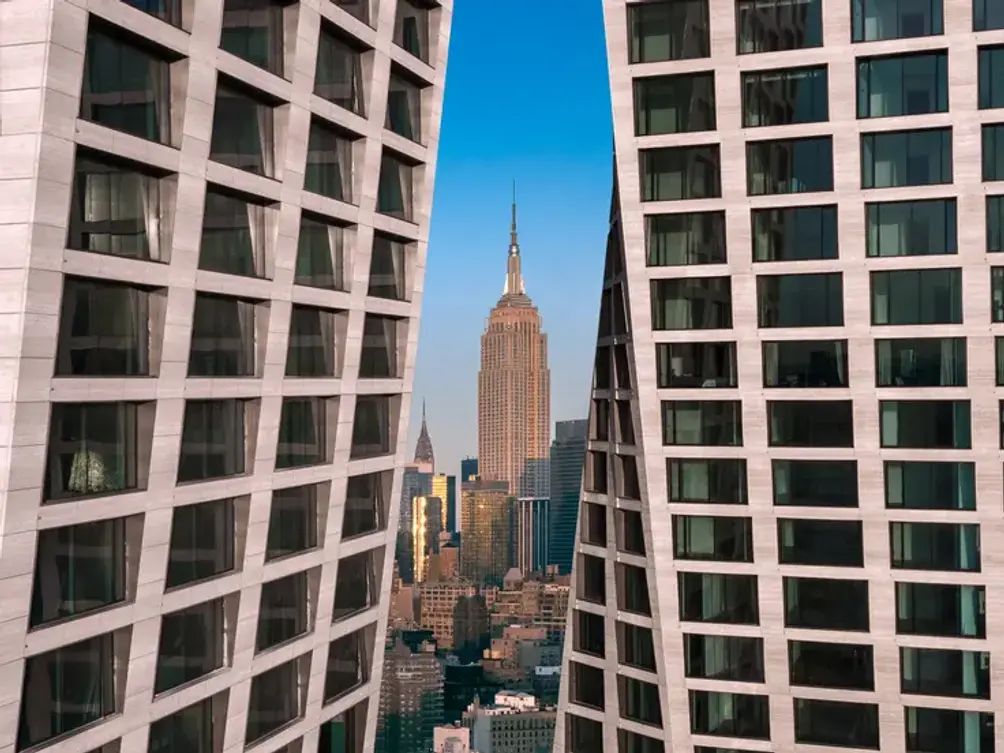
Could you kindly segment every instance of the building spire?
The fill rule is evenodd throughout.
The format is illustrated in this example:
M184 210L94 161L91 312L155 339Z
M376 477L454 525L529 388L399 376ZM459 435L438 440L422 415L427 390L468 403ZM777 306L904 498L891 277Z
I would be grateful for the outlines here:
M422 411L422 422L418 439L416 445L414 458L414 462L422 468L422 472L432 473L434 468L434 454L433 447L428 430L426 416L426 402L423 398Z
M513 180L512 194L513 192L512 203L511 239L510 246L510 253L519 254L519 250L517 234L517 216L516 189L515 180Z
M524 295L525 291L521 270L520 248L518 243L517 226L517 213L515 179L513 185L512 217L511 224L511 236L507 262L507 275L503 295Z

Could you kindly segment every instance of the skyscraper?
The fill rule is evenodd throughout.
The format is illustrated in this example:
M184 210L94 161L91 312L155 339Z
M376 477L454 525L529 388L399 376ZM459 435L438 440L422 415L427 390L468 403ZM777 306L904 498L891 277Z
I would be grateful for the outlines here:
M423 400L422 413L422 420L414 456L414 464L420 472L431 474L435 473L435 462L433 446L428 430L425 404Z
M435 653L436 643L424 641L413 647L396 635L384 654L384 669L379 708L379 722L375 749L377 753L406 753L430 750L433 744L434 730L443 720L444 676L443 668ZM328 749L319 753L329 753Z
M512 563L525 577L537 572L543 572L549 561L549 528L550 524L549 503L548 499L527 498L514 500L512 517L513 529L512 537L514 554Z
M831 2L827 0L684 0L638 3L604 0L617 161L574 580L575 588L557 750L682 751L760 748L991 751L999 699L997 605L1001 604L1001 428L1004 359L1004 271L994 263L1002 246L1004 156L1002 5L976 0Z
M443 514L442 531L456 532L456 476L439 473L432 476L431 481L431 495L437 497L443 502L441 507Z
M461 560L460 567L461 576L479 585L499 585L512 564L513 550L513 517L515 500L508 495L508 484L503 481L489 481L477 480L465 482L461 487L461 523L462 537L460 551Z
M386 528L394 521L413 363L429 221L452 2L380 1L171 0L82 3L65 0L6 0L2 5L2 218L6 385L0 409L6 437L0 472L0 580L2 587L0 750L215 752L254 745L271 750L372 750L380 668L373 666L374 640L384 632L391 569Z
M465 457L461 461L461 476L460 481L462 482L470 480L472 476L476 476L479 475L478 458Z
M571 572L577 519L581 495L582 475L588 432L588 420L556 421L555 428L555 437L550 449L550 525L549 564L557 564L560 573L565 574Z
M428 574L429 560L430 555L438 554L440 534L442 530L442 522L444 517L441 510L442 502L440 498L431 496L417 496L412 501L412 529L411 536L413 575L414 582L422 582L426 580Z
M550 374L547 363L547 336L542 332L539 312L525 292L516 224L516 206L514 197L506 279L502 296L491 311L481 342L481 366L478 377L478 461L481 478L490 481L506 481L509 485L509 494L520 497L548 497L547 461L550 439Z

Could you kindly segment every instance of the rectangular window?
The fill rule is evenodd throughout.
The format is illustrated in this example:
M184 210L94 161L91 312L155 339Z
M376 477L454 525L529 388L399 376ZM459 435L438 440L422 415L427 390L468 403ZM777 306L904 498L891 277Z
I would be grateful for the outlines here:
M340 713L321 725L319 736L319 751L337 751L341 753L364 753L364 743L369 700L366 699Z
M358 115L365 116L364 90L362 76L362 52L358 47L326 24L322 24L317 50L317 58L314 91L316 95L334 104Z
M992 267L990 271L991 273L991 322L998 323L1004 322L1004 267Z
M995 181L1004 180L1004 124L991 124L982 126L982 180L987 181Z
M188 377L254 377L257 369L257 328L256 305L254 301L199 292L195 297L188 367Z
M930 129L861 134L861 187L867 189L946 184L951 184L953 180L953 155L952 132L950 128Z
M214 577L235 570L235 504L233 499L224 499L178 507L174 508L170 541L167 574L165 588L170 589Z
M597 667L573 661L569 661L568 665L569 675L569 700L574 703L603 711L605 703L604 680L603 670Z
M310 126L307 149L307 159L304 178L304 190L347 203L355 202L354 187L354 136L314 117Z
M721 211L655 215L645 215L647 262L648 266L674 266L726 263L725 213Z
M852 404L851 400L826 401L768 401L767 406L769 430L769 444L773 447L810 447L849 448L854 446L854 430Z
M753 539L751 518L738 517L689 516L673 515L674 558L681 560L695 560L727 562L753 562Z
M284 9L282 4L276 0L224 0L220 48L276 75L281 76L285 74L285 46Z
M838 631L869 632L869 585L867 580L857 580L783 577L785 626L791 628L817 629Z
M871 272L872 325L961 324L963 320L962 307L961 269L944 269L900 270Z
M964 749L973 753L993 753L995 748L994 713L957 709L917 708L905 707L906 749L912 751L926 751Z
M832 205L762 209L751 210L753 257L754 262L837 259L838 253L837 207Z
M946 387L967 386L966 338L912 338L908 339L876 339L876 387Z
M393 435L396 434L396 420L399 409L399 396L383 395L360 395L356 398L350 454L351 459L380 456L392 452L394 447Z
M615 577L618 609L643 615L650 616L651 612L647 582L646 570L642 567L617 562L615 566Z
M852 0L852 42L865 42L939 35L943 33L943 0Z
M248 437L256 437L256 415L252 415L252 408L256 407L250 400L230 399L211 400L186 400L182 434L178 478L179 483L214 479L244 474L248 469Z
M901 692L911 694L963 698L990 699L990 653L983 651L971 651L947 649L902 647L900 651Z
M758 325L763 328L842 326L844 321L842 275L838 272L813 274L757 276L758 311Z
M742 459L671 459L666 460L669 495L669 502L674 503L725 504L737 504L744 505L748 503L746 461Z
M658 685L640 680L635 678L618 675L617 681L620 718L657 727L662 727L662 719Z
M947 462L885 461L884 469L885 505L892 508L931 510L975 510L975 471L973 463L961 462Z
M294 304L291 311L285 371L285 376L302 378L317 377L336 377L340 372L339 357L347 323L347 313Z
M826 341L779 341L763 343L764 386L790 388L824 388L845 387L849 386L847 366L847 340L830 340Z
M223 599L215 599L162 616L154 692L161 693L188 684L222 668L225 663L225 611Z
M715 145L670 147L640 150L642 201L669 201L721 198L720 146Z
M951 255L957 253L957 210L955 198L877 203L866 203L866 252L869 257L881 257L927 255Z
M319 484L308 485L274 490L272 496L265 557L266 562L313 549L318 546L319 536L318 496L329 492Z
M763 640L758 637L743 637L733 636L684 634L685 675L692 678L726 680L741 682L764 682L764 671Z
M677 573L678 583L680 620L687 622L703 622L725 624L759 625L757 576L753 575L689 572Z
M795 739L797 743L836 747L879 750L879 704L810 699L794 699Z
M770 740L770 721L769 698L765 695L755 695L703 690L689 690L690 721L692 734L763 740Z
M986 595L984 586L970 586L933 583L914 582L910 583L896 583L896 632L901 635L914 635L959 638L976 638L981 639L986 637Z
M217 85L213 117L209 159L260 176L275 177L275 133L274 116L276 102L264 97L261 93L221 77Z
M638 136L705 131L713 131L716 127L714 73L703 73L645 77L634 79L634 100L635 132Z
M1004 107L1004 46L996 46L992 47L979 47L978 52L978 109L992 109Z
M788 565L843 567L864 567L864 559L861 521L851 520L778 519L777 526L778 550L778 563Z
M181 0L123 0L126 4L143 11L165 22L180 28L181 26Z
M657 343L657 384L659 388L729 388L738 386L737 377L736 344L732 342L676 342L676 343Z
M654 330L679 330L732 329L731 277L713 277L709 278L690 278L658 279L651 282L652 319Z
M334 449L331 429L337 425L338 399L317 397L283 397L278 434L275 466L276 470L328 463L332 462Z
M880 401L880 424L881 446L885 448L914 449L971 449L971 427L970 404L968 400L899 400L895 401Z
M572 620L573 636L573 646L575 651L602 658L605 654L605 621L603 616L590 612L578 610L574 610L574 615Z
M80 104L80 118L139 138L170 145L174 140L172 130L172 89L171 60L165 51L146 42L142 43L131 35L93 19L88 26Z
M371 0L333 0L334 4L364 23L372 26L371 19L371 11L370 4Z
M414 222L416 165L408 162L402 157L397 156L385 150L382 157L379 178L376 207L376 211L409 222Z
M578 566L574 569L577 574L577 596L585 601L597 604L605 604L606 598L606 578L605 559L580 552Z
M823 45L822 22L822 0L739 0L736 10L737 54L744 54L772 52L819 47Z
M176 187L175 179L147 166L78 148L75 163L67 242L67 248L165 263L169 260L170 232L174 217L171 209Z
M307 675L309 671L310 655L308 654L255 675L251 680L244 745L249 746L295 722L303 717L306 699Z
M869 691L874 691L874 670L873 649L871 645L788 640L788 646L790 683L794 686Z
M898 569L925 570L947 572L979 572L981 568L980 549L980 526L975 524L964 524L921 522L891 522L890 527L891 568Z
M618 621L616 627L618 650L618 660L621 664L653 672L657 671L652 631L648 628L634 625L630 623Z
M389 500L391 492L392 472L386 471L348 477L345 508L342 526L342 539L347 540L386 529L389 508Z
M614 511L615 531L617 550L645 557L646 552L644 526L640 511L619 508ZM602 545L606 546L605 531ZM603 507L596 504L594 507ZM582 503L586 506L590 503Z
M746 144L747 162L747 189L750 196L833 191L832 138L827 136L752 142Z
M413 142L423 143L423 135L421 131L423 90L423 85L409 78L403 69L394 68L390 78L385 128Z
M662 401L663 445L700 446L742 446L742 414L740 401Z
M393 40L394 44L400 47L423 62L430 63L430 7L425 0L400 0L397 4Z
M223 740L223 727L222 720L226 719L228 694L223 692L190 705L152 722L149 729L148 748L149 753L166 753L177 750L189 750L193 753L210 753L213 749L215 740ZM121 753L120 748L116 748L112 753Z
M1004 386L1004 338L1000 337L995 337L996 385L998 386Z
M858 506L857 464L855 460L772 460L772 468L774 504L778 506L838 507L852 508Z
M937 51L869 58L859 58L857 64L857 111L859 119L923 114L948 111L948 57L946 51Z
M375 622L369 626L338 638L330 643L329 647L323 694L323 699L325 704L344 696L368 682L370 678L370 670L373 653Z
M645 63L710 57L709 15L708 0L659 0L655 2L632 4L627 5L628 21L628 50L630 63Z
M359 379L387 379L400 378L403 365L403 354L407 344L407 319L374 315L366 313L364 323L359 371Z
M383 299L403 301L409 300L411 295L411 278L410 269L415 250L415 243L377 232L374 236L372 248L367 295Z
M987 196L986 201L986 230L987 242L986 251L992 253L1004 252L1004 196Z
M255 651L260 652L280 645L307 633L310 629L309 616L308 572L299 572L291 575L267 582L262 584L259 605Z
M258 198L233 192L218 186L210 185L206 192L199 262L200 269L241 276L264 278L268 277L272 232L276 227L278 211L277 205L269 204Z
M826 122L828 118L828 72L825 66L819 67L753 71L742 73L742 124L744 128L767 126L777 126L819 122Z
M983 31L999 29L1004 29L1004 6L996 0L972 0L973 10L973 31Z
M347 231L345 227L328 218L302 213L301 217L297 245L296 265L294 275L294 284L339 291L347 291L349 282L347 263L347 254L345 244Z

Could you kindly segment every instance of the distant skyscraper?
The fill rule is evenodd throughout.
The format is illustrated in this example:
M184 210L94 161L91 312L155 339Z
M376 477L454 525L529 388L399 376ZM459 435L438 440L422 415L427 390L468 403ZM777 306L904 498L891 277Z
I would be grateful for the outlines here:
M423 400L422 417L422 421L419 436L417 440L414 458L414 463L420 472L431 474L435 472L435 463L433 445L428 431L425 402Z
M432 476L431 481L431 495L439 498L442 502L441 508L443 515L442 530L452 532L456 531L456 476L439 473Z
M461 489L461 575L479 585L501 583L512 562L512 518L514 502L508 491L508 482L479 480L463 483Z
M508 481L510 494L517 497L548 497L549 476L547 466L550 437L550 374L547 363L547 336L542 332L539 312L525 292L516 227L516 206L514 197L512 212L511 239L507 263L507 274L503 294L490 313L486 329L481 339L481 367L478 379L478 462L481 477L487 481Z
M397 541L395 552L399 575L405 583L414 583L413 503L416 497L431 495L431 473L422 472L415 464L406 464L403 473Z
M462 483L471 479L471 477L478 476L479 472L479 461L477 457L467 457L461 460L461 469L460 482Z
M376 749L377 753L409 753L413 751L428 751L432 748L435 727L442 723L444 678L442 666L435 653L436 644L424 642L414 647L409 646L401 637L397 637L393 645L385 654L381 687Z
M426 580L428 573L429 557L439 552L439 536L442 531L443 514L441 509L442 503L440 498L433 496L417 496L412 501L412 524L411 537L413 572L414 581L420 583Z
M581 491L582 472L588 436L588 420L574 420L557 422L555 426L555 435L550 454L550 529L549 564L558 564L560 573L566 574L571 571L577 520Z
M525 498L514 501L512 520L514 528L513 537L514 557L513 564L524 576L544 569L549 562L548 550L549 544L549 500L537 498Z

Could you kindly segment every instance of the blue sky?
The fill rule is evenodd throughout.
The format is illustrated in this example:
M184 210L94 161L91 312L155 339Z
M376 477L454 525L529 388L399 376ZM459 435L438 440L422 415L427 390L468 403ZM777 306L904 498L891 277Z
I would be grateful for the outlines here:
M578 0L510 0L505 3L459 0L455 4L415 380L409 453L417 435L423 398L427 400L430 430L440 472L458 473L460 457L477 454L476 403L480 337L489 311L502 292L508 240L512 179L517 181L520 241L527 292L539 307L549 339L553 421L586 417L612 179L612 134L601 3Z

